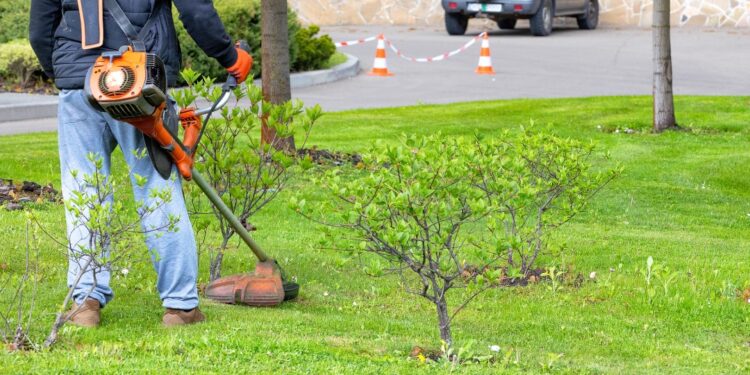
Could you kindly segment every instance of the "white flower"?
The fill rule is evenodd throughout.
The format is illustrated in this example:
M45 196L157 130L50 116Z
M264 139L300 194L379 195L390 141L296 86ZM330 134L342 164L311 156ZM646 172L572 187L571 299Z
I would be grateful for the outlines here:
M325 297L329 296L329 294L327 291L323 293L324 298Z
M129 272L130 271L126 268L122 268L124 269L121 269L121 273L123 276L127 276Z
M500 352L500 346L496 345L493 345L488 348L493 352Z
M589 276L592 280L596 279L597 274L596 273L595 271L592 271Z

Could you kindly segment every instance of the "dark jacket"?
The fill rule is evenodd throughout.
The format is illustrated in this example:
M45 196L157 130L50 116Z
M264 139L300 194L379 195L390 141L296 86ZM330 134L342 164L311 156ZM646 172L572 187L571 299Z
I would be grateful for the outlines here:
M108 12L104 10L104 43L101 48L85 50L81 48L81 25L77 0L32 0L29 38L32 46L46 74L55 80L56 86L61 89L80 89L84 87L84 82L87 71L97 57L105 51L118 49L122 46L129 44L126 36ZM237 53L230 38L227 34L211 0L117 0L133 25L139 30L145 25L149 17L149 13L153 8L156 18L143 38L148 51L155 53L161 57L166 66L170 85L175 84L180 69L181 53L173 22L171 7L173 1L178 10L182 22L189 34L206 54L214 58L225 68L234 64L237 58Z

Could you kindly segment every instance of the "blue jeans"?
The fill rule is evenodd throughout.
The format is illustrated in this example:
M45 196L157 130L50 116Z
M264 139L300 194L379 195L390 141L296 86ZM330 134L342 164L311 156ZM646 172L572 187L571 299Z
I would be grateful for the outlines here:
M157 273L157 288L165 308L189 310L199 305L196 284L198 268L195 238L185 205L180 178L164 180L153 167L148 157L137 157L132 151L145 149L143 135L132 126L115 120L107 114L97 111L87 103L82 90L63 90L59 96L59 149L62 177L62 190L64 199L69 200L72 193L84 185L81 181L84 175L95 173L95 167L87 158L88 153L98 154L103 160L102 174L109 175L111 163L109 158L118 144L131 171L131 181L136 201L142 201L150 207L155 203L148 193L154 189L172 189L172 199L158 211L144 217L141 224L146 233L148 228L161 227L167 222L169 215L179 216L176 231L146 234L146 244L154 255L153 264ZM105 305L114 297L110 285L110 270L101 268L95 275L92 270L87 270L79 283L75 286L74 295L76 302L80 304L87 295ZM75 219L70 212L66 212L68 239L73 250L79 244L88 243L88 233L75 224ZM84 263L70 249L68 279L68 287L73 285ZM134 173L147 178L147 183L142 188L135 184ZM73 171L78 171L75 178Z

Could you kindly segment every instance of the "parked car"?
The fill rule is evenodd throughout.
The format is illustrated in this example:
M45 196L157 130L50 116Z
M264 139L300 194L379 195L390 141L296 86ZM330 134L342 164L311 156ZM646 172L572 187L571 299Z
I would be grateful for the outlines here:
M599 0L442 0L442 5L445 11L445 24L447 31L450 35L465 35L469 18L486 17L495 20L501 29L514 29L518 19L529 19L531 32L534 36L548 36L552 31L553 17L563 16L576 18L580 29L590 30L597 28L599 17Z

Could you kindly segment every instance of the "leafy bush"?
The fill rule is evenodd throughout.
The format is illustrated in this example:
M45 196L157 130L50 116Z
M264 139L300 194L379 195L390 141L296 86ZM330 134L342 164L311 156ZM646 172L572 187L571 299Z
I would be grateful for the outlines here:
M477 280L478 275L463 280L464 263L471 246L467 246L466 226L491 212L488 199L480 190L472 187L464 144L441 136L423 138L409 137L396 146L378 144L364 158L371 172L351 178L343 178L337 170L328 172L319 182L333 197L319 207L306 212L304 200L292 202L294 208L308 216L313 212L320 213L320 220L331 225L346 228L355 241L350 244L359 250L376 254L387 263L383 270L392 270L398 274L406 291L425 298L435 304L438 316L440 336L448 345L452 344L451 313L448 309L447 291ZM331 239L333 244L343 244L340 239ZM497 260L499 254L488 256Z
M296 60L292 66L293 71L303 71L316 70L324 68L327 62L336 51L335 45L329 35L323 35L319 37L315 37L321 29L316 25L310 25L309 27L300 29L296 35L296 43L299 47L299 52Z
M261 12L260 1L230 0L215 3L215 7L223 22L228 33L233 40L245 39L251 47L251 54L255 61L252 73L257 77L261 75ZM188 34L181 22L175 22L183 55L183 67L192 69L204 76L212 77L222 80L226 77L226 71L213 58L207 57ZM290 45L290 63L294 71L299 49L296 36L300 29L300 25L295 13L290 10L288 18L288 25ZM175 19L177 19L177 11L175 10Z
M2 0L0 3L0 43L5 43L14 40L28 37L28 31L30 4L30 0Z
M538 257L549 249L548 237L552 231L567 222L583 209L593 195L620 173L618 168L607 172L592 172L590 160L595 146L568 139L562 139L551 135L526 131L515 139L507 135L485 142L480 138L475 139L471 163L479 187L499 210L490 226L498 247L506 248L507 254L508 274L512 277L526 277ZM493 169L486 169L485 165L495 165Z
M198 148L199 157L197 167L217 192L224 202L246 227L251 227L250 220L253 215L278 196L288 184L289 180L300 167L308 167L311 163L309 159L298 159L271 146L275 143L273 139L266 143L260 141L259 133L262 120L266 116L268 125L280 139L297 134L304 144L321 113L320 106L305 109L300 101L275 104L264 101L261 88L249 82L234 90L235 105L223 108L205 129L205 134ZM189 210L195 214L213 214L217 220L212 222L204 215L196 215L194 223L198 232L206 231L210 225L217 225L222 238L221 245L214 249L209 249L211 282L221 276L223 255L235 233L234 229L206 199L202 192L192 184L184 184ZM209 102L215 101L219 88L213 85L214 79L200 78L199 74L191 70L186 70L181 74L189 86L185 89L173 91L173 97L182 108L193 105L197 97ZM253 105L238 105L241 98L248 98Z
M13 41L0 45L0 76L13 83L18 83L24 86L30 81L33 74L41 69L35 54L27 39Z
M309 208L304 199L292 199L292 208L307 217L331 227L345 229L345 235L339 236L328 230L327 245L378 256L368 268L374 274L397 273L407 292L427 299L436 306L440 336L448 346L452 345L451 323L456 314L478 295L507 277L508 266L503 267L503 259L512 266L520 256L527 270L548 245L547 230L557 228L579 211L592 196L616 175L618 171L593 172L587 160L594 148L576 142L540 134L525 133L515 139L507 134L499 141L486 141L478 136L471 141L441 136L406 137L398 145L378 144L364 158L364 171L342 176L341 170L330 171L316 181L331 197ZM448 292L455 288L465 289L458 307L449 310Z

